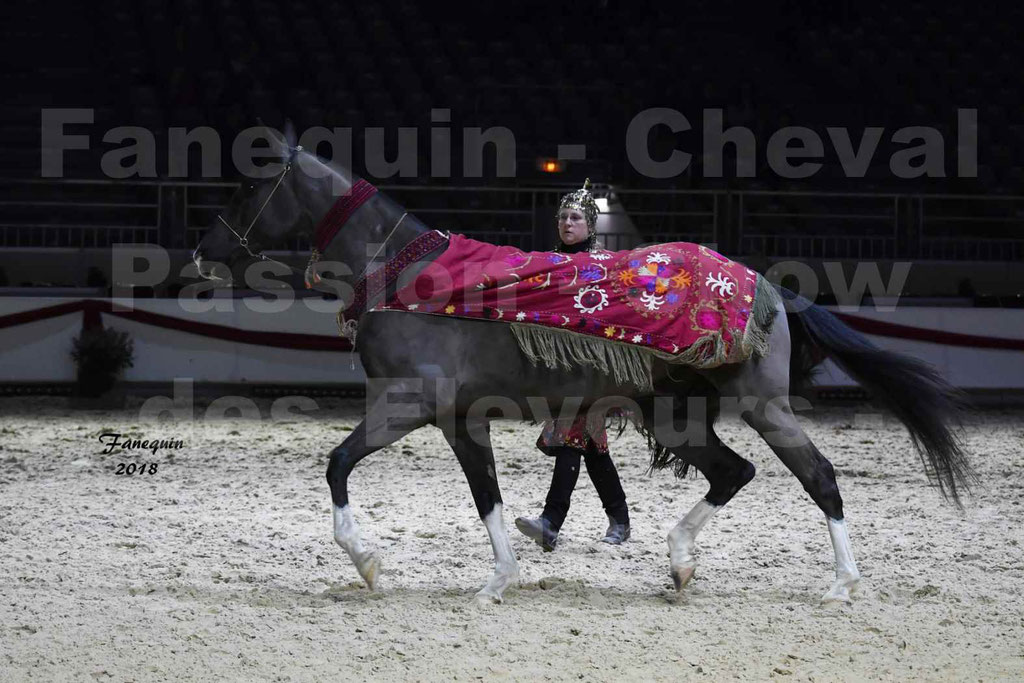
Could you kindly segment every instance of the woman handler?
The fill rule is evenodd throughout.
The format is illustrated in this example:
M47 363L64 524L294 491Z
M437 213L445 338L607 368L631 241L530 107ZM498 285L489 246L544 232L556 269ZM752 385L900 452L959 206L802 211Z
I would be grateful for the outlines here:
M588 425L586 416L582 415L575 419L547 421L536 445L544 453L555 457L555 468L543 511L538 518L519 517L515 521L517 528L540 545L546 551L554 550L559 532L570 506L571 495L578 480L581 458L585 463L590 477L606 511L610 524L601 542L619 545L630 537L630 525L627 504L617 471L609 455L604 423ZM557 225L560 243L555 250L564 253L594 252L602 249L597 239L596 222L598 210L587 180L581 189L564 196L560 202Z

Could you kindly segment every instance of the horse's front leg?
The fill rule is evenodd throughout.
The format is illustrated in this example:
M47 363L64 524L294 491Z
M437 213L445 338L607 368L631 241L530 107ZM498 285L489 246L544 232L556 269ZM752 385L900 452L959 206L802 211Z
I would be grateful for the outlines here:
M356 464L366 456L396 441L427 422L425 418L390 420L380 412L376 403L368 411L367 416L340 445L332 451L327 471L327 479L332 493L334 537L337 543L344 549L371 590L375 589L380 572L381 563L376 553L365 548L350 506L347 486L348 478Z
M327 471L327 478L331 491L333 506L333 523L335 540L346 552L361 576L371 590L375 589L381 565L378 556L364 547L358 526L354 518L348 499L347 480L356 463L376 449L371 449L366 446L365 420L358 425L344 442L332 451Z
M469 422L459 417L453 427L445 431L445 436L455 453L466 476L479 514L488 532L495 558L495 572L485 586L475 595L478 603L501 603L503 591L519 579L519 570L502 515L502 501L496 476L495 465L489 438L489 425L484 421Z

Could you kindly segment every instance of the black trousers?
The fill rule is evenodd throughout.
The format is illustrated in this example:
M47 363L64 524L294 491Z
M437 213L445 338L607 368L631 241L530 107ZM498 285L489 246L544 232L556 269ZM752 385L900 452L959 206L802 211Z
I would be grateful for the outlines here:
M606 513L618 524L629 524L628 507L618 474L613 462L608 454L600 454L593 450L584 451L570 447L548 448L548 454L555 456L555 466L551 484L542 516L547 519L555 531L560 529L568 512L572 493L578 480L581 456L585 462L589 476L600 498Z

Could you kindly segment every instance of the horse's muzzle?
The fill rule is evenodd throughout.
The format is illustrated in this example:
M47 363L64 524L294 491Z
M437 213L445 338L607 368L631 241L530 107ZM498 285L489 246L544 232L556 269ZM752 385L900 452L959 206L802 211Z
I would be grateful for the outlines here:
M204 279L211 280L231 280L230 269L223 264L215 262L204 261L202 252L200 247L197 247L192 256L192 259L196 266L199 276Z

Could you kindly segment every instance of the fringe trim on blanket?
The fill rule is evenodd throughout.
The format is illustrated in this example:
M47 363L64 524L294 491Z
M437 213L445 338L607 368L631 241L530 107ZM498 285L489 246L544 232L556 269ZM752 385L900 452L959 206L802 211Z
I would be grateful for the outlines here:
M759 275L753 308L745 332L742 345L746 354L753 353L760 357L766 357L770 350L769 341L778 307L781 302L781 298L775 287L764 277Z
M570 332L537 326L513 323L512 330L521 350L535 364L541 361L549 368L571 370L581 365L589 365L608 375L621 385L633 384L642 392L653 392L651 372L652 362L651 353L639 347L590 337Z

